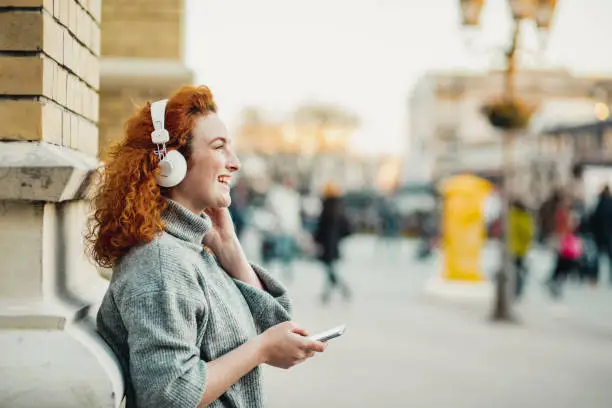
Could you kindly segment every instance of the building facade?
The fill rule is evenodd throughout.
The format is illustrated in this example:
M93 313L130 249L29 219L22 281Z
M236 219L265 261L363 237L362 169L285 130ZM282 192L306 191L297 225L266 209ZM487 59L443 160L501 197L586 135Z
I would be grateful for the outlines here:
M584 202L588 208L592 207L601 188L608 183L612 188L612 120L606 119L593 121L579 125L560 125L544 129L539 138L538 149L540 161L548 163L549 173L544 175L549 177L548 182L543 182L541 188L544 197L551 193L551 185L561 188L567 193L572 195L574 199Z
M405 180L416 179L434 180L461 172L470 172L497 181L501 179L503 171L504 153L501 133L490 125L480 109L490 99L500 95L503 89L504 74L501 70L482 73L455 73L440 72L427 74L414 87L409 103L410 123L406 170L403 175ZM574 76L564 70L542 71L525 70L518 72L516 80L517 94L524 98L537 104L537 110L528 129L516 135L510 156L513 164L512 191L520 195L531 195L531 190L541 181L549 182L550 164L539 157L539 134L545 129L561 122L567 125L575 125L593 119L597 100L593 93L594 86L602 79ZM556 157L557 162L569 161L570 157Z

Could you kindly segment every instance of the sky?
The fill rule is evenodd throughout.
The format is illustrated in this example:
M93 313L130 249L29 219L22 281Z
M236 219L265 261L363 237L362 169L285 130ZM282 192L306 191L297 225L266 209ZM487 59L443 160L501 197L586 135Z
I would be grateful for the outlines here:
M281 114L290 112L301 103L321 103L341 106L359 116L362 123L354 139L354 149L373 153L397 153L404 148L409 126L408 100L412 87L427 72L433 70L481 70L500 66L503 48L509 41L511 22L507 0L487 0L478 30L462 29L459 17L459 0L186 0L185 62L195 73L196 83L208 85L215 95L222 119L234 130L239 123L241 110L247 106L256 106ZM558 0L557 11L545 47L541 48L535 28L526 26L522 43L524 64L539 67L565 68L578 74L593 75L612 75L612 54L606 46L612 36L612 25L608 22L612 13L612 0Z

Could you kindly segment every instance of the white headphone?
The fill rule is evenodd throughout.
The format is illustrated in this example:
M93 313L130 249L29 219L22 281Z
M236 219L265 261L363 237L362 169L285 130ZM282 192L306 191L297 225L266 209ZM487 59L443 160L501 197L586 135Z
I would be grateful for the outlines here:
M165 111L168 100L164 99L151 104L151 116L154 130L151 134L152 142L158 146L155 152L159 159L159 164L160 172L156 179L159 186L164 187L173 187L179 184L185 177L187 170L187 165L185 157L179 151L175 150L167 151L166 144L169 140L169 134L165 127Z

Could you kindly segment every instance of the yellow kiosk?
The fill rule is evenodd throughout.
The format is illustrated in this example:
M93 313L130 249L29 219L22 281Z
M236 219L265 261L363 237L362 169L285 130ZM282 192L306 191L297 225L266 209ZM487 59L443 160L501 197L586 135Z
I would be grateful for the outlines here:
M482 249L486 241L486 234L483 210L485 198L492 192L492 186L488 181L469 174L464 174L445 179L439 187L444 199L442 218L442 246L444 257L444 268L443 277L448 280L471 281L477 282L484 280L480 268L480 258Z
M428 283L426 291L438 294L463 294L478 297L489 297L491 293L491 283L487 282L481 270L481 253L487 238L483 209L485 199L493 190L491 183L484 179L468 174L463 174L447 178L439 183L438 189L443 197L441 240L442 258L441 273L433 277Z

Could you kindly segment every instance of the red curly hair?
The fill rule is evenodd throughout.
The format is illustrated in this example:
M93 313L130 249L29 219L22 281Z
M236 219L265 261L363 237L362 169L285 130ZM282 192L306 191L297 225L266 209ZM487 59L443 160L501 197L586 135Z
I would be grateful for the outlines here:
M99 181L94 192L92 203L94 210L85 239L92 259L101 267L111 267L117 264L131 248L152 241L164 228L161 216L167 205L163 197L168 194L169 189L159 187L156 182L158 157L155 153L156 146L151 141L153 126L151 118L151 102L147 102L145 106L135 112L126 122L124 138L109 149L106 162L99 170ZM179 150L188 160L191 153L192 130L197 119L218 110L209 87L186 86L181 88L170 97L167 104L165 118L165 126L171 136L167 148Z

